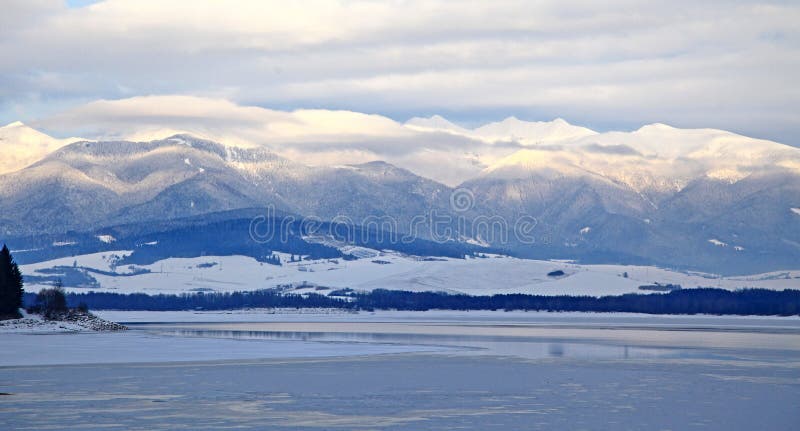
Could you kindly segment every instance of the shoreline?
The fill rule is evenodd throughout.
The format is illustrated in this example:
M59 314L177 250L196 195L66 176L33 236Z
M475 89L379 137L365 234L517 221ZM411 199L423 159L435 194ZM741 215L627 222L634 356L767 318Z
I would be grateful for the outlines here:
M99 317L112 321L129 324L160 323L254 323L286 320L293 321L329 319L339 321L351 319L355 321L406 320L429 319L436 321L455 319L468 322L474 320L478 323L498 321L542 319L547 320L597 320L620 319L644 322L691 320L698 321L758 321L795 324L800 328L800 316L723 315L699 314L658 314L611 312L561 312L557 311L449 310L407 311L390 310L359 311L319 308L249 308L251 309L216 310L147 311L143 310L99 310L92 312Z
M35 335L65 333L96 332L116 332L126 330L126 327L114 321L107 320L100 317L93 313L81 315L70 316L64 319L55 319L49 320L38 314L31 314L21 310L22 317L17 319L0 320L0 335L5 334L31 334Z

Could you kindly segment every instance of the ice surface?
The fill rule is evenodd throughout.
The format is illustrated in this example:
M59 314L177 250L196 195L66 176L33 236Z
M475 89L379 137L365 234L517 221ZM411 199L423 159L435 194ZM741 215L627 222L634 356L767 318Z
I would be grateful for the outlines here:
M149 326L123 334L0 335L0 342L12 349L0 351L0 366L0 376L4 427L11 429L223 429L437 430L582 429L627 429L792 430L797 425L800 377L797 320L739 318L679 317L657 320L671 322L669 327L653 326L640 316L547 316L553 321L533 323L545 313L539 313L524 326L517 315L502 323L474 318L471 324L453 322L452 316L439 316L443 321L423 323L329 322L291 322L284 324L194 324L194 335L164 335L166 330L188 325ZM783 347L761 344L764 336L782 338ZM441 345L464 348L425 352L423 348ZM761 328L766 322L781 322L781 327ZM541 334L533 337L516 335L520 330ZM11 350L26 358L8 360ZM610 331L629 336L608 339ZM506 313L480 314L488 319Z
M280 358L334 357L415 352L430 352L443 350L435 346L415 346L394 344L338 343L279 341L266 342L214 338L158 336L135 331L115 333L85 333L41 335L21 334L0 334L0 342L4 348L0 350L0 367L11 366L32 366L78 364L141 363L184 362Z

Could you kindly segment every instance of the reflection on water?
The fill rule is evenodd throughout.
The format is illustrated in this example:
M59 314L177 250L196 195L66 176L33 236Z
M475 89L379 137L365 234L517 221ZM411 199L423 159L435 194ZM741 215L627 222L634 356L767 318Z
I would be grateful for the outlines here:
M451 347L456 350L447 350L450 354L512 356L530 359L563 358L582 359L667 359L690 358L721 359L742 359L741 356L694 348L637 346L613 343L601 340L593 342L583 341L545 340L529 337L490 336L484 335L460 335L421 333L344 332L204 329L170 328L171 325L147 327L148 332L163 336L220 338L244 340L294 341L330 343L342 343L343 353L349 343L369 343L415 345L431 345ZM206 324L210 327L223 325Z
M558 343L548 344L548 352L550 356L555 357L563 357L564 355L564 348L563 344ZM626 349L627 351L627 346Z

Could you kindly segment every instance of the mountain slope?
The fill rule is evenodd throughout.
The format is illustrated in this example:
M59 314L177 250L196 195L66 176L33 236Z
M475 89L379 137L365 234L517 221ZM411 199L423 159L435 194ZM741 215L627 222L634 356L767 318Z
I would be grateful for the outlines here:
M800 149L713 129L679 129L656 123L631 132L596 132L557 120L550 122L525 122L512 118L472 130L457 126L440 117L410 120L406 127L467 139L470 145L485 145L473 154L477 175L453 188L387 162L313 166L281 156L266 147L238 148L183 134L147 142L78 142L59 148L27 167L0 175L0 235L9 236L58 234L70 231L96 231L123 224L176 223L181 219L256 208L268 208L282 214L338 222L340 226L364 227L359 232L392 232L441 241L458 241L500 249L519 256L568 259L607 263L646 263L724 273L758 272L796 267L800 254ZM445 169L465 156L459 150L438 148L429 152L428 167ZM517 222L523 219L534 227L523 238L517 233ZM372 234L370 246L381 248Z
M378 162L350 166L310 167L284 159L266 150L233 148L185 135L177 135L166 139L142 143L121 141L105 142L80 142L64 147L26 169L0 176L0 212L6 235L18 235L92 229L117 224L174 219L243 208L267 208L327 220L340 216L357 226L368 223L393 224L392 231L407 232L412 218L436 209L441 213L449 211L450 188L386 163Z
M405 125L416 130L446 132L470 137L488 142L505 141L513 141L525 145L533 145L545 142L554 142L569 139L574 139L594 135L598 133L590 129L573 125L560 118L550 121L524 121L512 116L498 122L489 123L474 129L468 129L455 124L438 115L427 118L416 117L407 121Z
M518 151L484 170L480 177L462 184L501 215L512 219L524 213L536 217L542 230L551 240L540 249L518 244L515 249L534 256L548 255L597 261L619 259L733 273L792 267L800 260L800 218L794 217L791 209L800 198L800 150L777 143L749 138L718 130L683 130L654 124L628 134L614 133L600 134L554 146L542 146Z

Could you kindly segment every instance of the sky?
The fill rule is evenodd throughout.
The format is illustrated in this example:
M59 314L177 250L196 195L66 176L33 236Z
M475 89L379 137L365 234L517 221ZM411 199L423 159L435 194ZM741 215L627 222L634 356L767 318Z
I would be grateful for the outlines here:
M204 126L209 122L253 122L252 112L280 112L307 109L345 110L378 115L402 122L414 116L440 115L469 128L513 116L530 121L559 118L600 131L633 130L655 121L685 128L710 127L800 146L800 2L783 1L545 1L521 0L468 1L406 0L384 1L168 1L6 0L0 7L0 124L21 120L56 136L107 134L115 127L135 130L139 127ZM219 106L229 115L215 116Z

